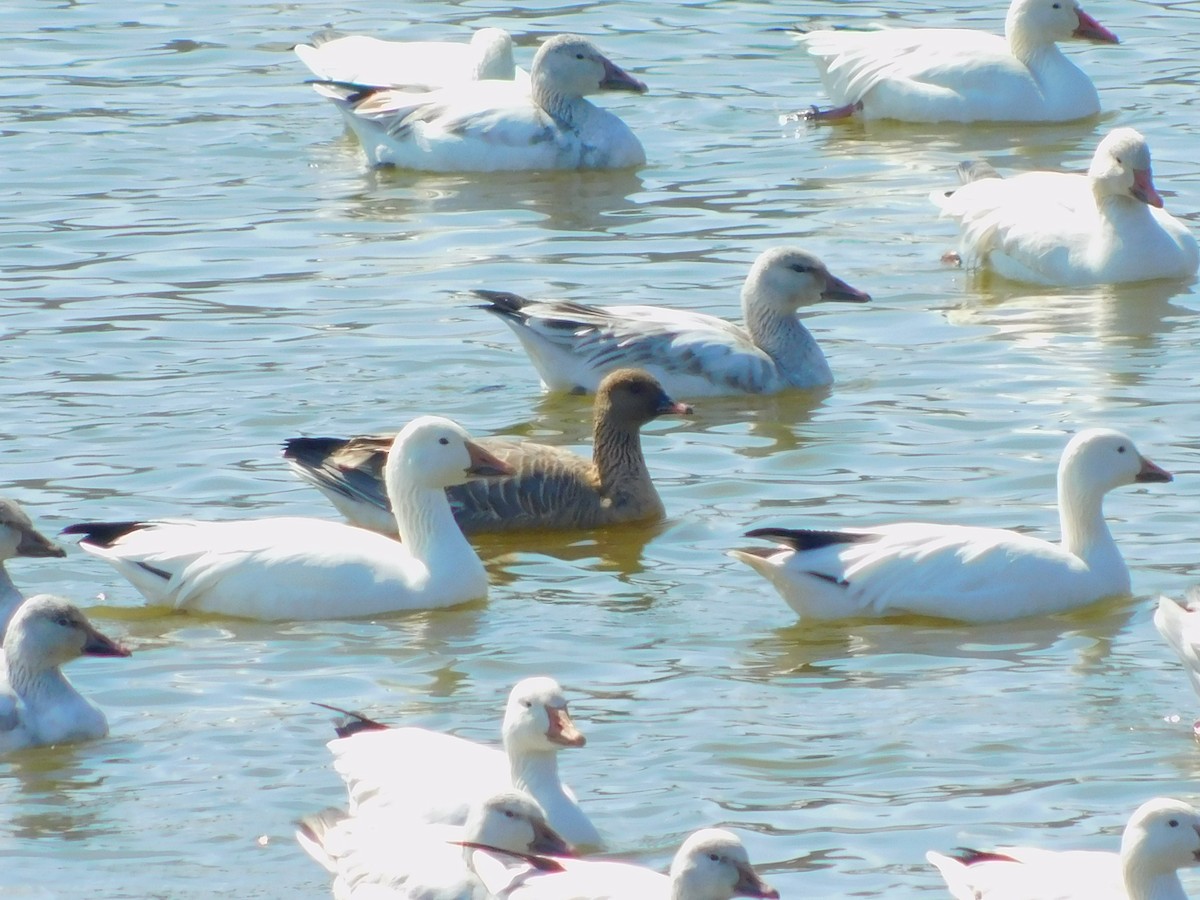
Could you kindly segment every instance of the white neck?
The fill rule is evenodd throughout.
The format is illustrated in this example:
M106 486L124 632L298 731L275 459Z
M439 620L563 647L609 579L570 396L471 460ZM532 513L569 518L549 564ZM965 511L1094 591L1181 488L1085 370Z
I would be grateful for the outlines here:
M386 476L388 495L394 511L400 540L410 555L425 565L432 576L444 575L458 583L464 583L472 576L484 584L482 593L486 593L487 576L482 563L455 520L444 489L415 486L389 472Z
M559 798L563 800L567 799L560 780L558 768L558 753L554 751L539 751L507 747L513 787L528 792L545 808L547 799L553 802Z
M562 126L577 131L591 108L591 104L581 97L569 97L550 87L545 78L535 78L533 82L532 93L535 104Z
M7 629L8 624L16 610L24 598L13 583L2 561L0 561L0 642L2 642Z
M1060 478L1058 493L1059 513L1063 549L1084 561L1092 572L1104 572L1108 581L1119 573L1123 573L1128 590L1128 570L1112 537L1103 514L1104 491L1077 483L1078 479L1068 475Z
M1137 863L1136 859L1127 859L1123 865L1123 879L1129 900L1188 900L1176 871L1157 872L1147 871Z
M743 299L743 311L746 329L755 344L774 360L783 377L794 383L811 384L815 381L832 381L832 374L824 355L813 336L794 314L782 315L774 309L760 304L752 304Z
M1066 61L1066 58L1055 42L1048 42L1043 39L1031 40L1026 36L1009 32L1006 37L1010 53L1034 73L1060 61Z

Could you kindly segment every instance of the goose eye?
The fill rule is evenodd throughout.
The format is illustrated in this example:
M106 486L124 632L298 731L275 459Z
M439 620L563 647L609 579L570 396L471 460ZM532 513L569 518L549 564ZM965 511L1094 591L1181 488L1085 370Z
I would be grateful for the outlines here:
M1061 3L1054 3L1053 5L1052 3L1052 8L1057 9L1061 9Z
M798 273L804 273L811 272L812 268L808 266L801 264L797 263L790 266L791 270Z
M506 817L511 819L515 818L515 814L510 810L505 810L504 813Z
M1122 454L1126 452L1126 448L1123 444L1117 447L1117 452Z
M533 704L532 701L524 700L520 702L526 708L532 708Z
M581 60L585 58L584 54L581 52L576 54L576 59Z
M449 442L447 438L443 437L439 439L439 444L444 445L448 445Z
M72 625L71 621L65 616L55 617L55 623L60 626L65 627L71 627Z
M1169 820L1168 825L1173 828L1178 827L1179 823L1177 819Z

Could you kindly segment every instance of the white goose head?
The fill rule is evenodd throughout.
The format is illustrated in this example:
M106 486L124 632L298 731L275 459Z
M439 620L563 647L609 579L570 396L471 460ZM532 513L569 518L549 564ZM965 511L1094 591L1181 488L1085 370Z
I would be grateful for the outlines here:
M472 806L462 833L465 841L501 850L523 854L571 855L571 846L551 829L540 806L527 794L521 791L513 790L496 794Z
M768 310L781 316L790 316L802 305L824 300L836 300L864 302L870 299L869 295L852 287L845 282L831 275L820 259L808 251L791 247L777 247L763 252L756 260L746 278L742 292L743 307L748 319L752 309Z
M1164 205L1163 199L1154 187L1151 166L1150 150L1143 136L1133 128L1115 128L1098 145L1088 172L1094 191L1098 197L1109 196L1131 197L1143 203L1160 208Z
M567 98L578 98L608 90L644 93L647 89L645 84L627 73L610 60L590 41L578 35L560 34L547 40L538 50L531 67L531 77L536 92L543 92Z
M1096 428L1083 431L1072 438L1063 452L1058 471L1060 488L1078 495L1101 495L1116 487L1137 483L1168 482L1172 480L1172 475L1141 455L1132 440L1122 433L1110 429Z
M97 630L80 610L68 600L46 594L28 598L17 610L9 624L3 644L9 670L22 669L32 672L56 668L81 656L114 657L129 657L131 652Z
M567 702L559 684L551 677L531 677L518 682L510 693L502 727L503 743L510 752L555 752L564 747L582 747L587 739L576 727L567 710Z
M677 900L731 900L735 897L777 898L779 894L759 877L751 865L746 850L736 835L722 829L704 829L694 833L687 838L675 856L670 868L673 896Z
M16 502L6 498L0 498L0 562L16 557L62 557L66 554L62 548L36 530L29 517Z
M1100 43L1119 43L1118 38L1088 14L1072 0L1013 0L1006 16L1005 32L1014 55L1023 58L1023 52L1073 38L1078 38Z
M1128 884L1130 878L1147 879L1169 874L1180 868L1200 865L1200 812L1187 803L1169 798L1155 798L1143 804L1132 815L1123 833L1121 848L1121 856Z
M388 455L387 469L390 481L393 474L402 482L430 489L438 489L465 482L473 477L512 474L512 468L472 441L467 431L451 420L435 416L424 416L413 420L399 432Z

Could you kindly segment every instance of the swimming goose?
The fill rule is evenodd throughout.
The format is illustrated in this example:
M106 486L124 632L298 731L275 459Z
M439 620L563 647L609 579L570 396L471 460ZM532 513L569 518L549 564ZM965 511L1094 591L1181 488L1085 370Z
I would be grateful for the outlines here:
M473 81L488 80L513 80L519 76L513 60L513 42L510 34L501 28L483 28L475 32L469 43L425 41L390 41L368 36L319 32L312 37L313 44L299 44L293 50L318 79L425 92ZM523 82L528 83L528 74L520 72Z
M644 148L621 118L588 102L584 97L604 90L645 92L646 86L611 62L589 41L576 35L557 35L544 43L533 60L530 89L512 81L480 81L421 94L329 81L316 84L319 93L333 101L359 139L371 165L389 165L425 171L448 172L627 168L645 164Z
M1096 115L1100 109L1098 95L1090 79L1060 51L1055 42L1076 37L1099 43L1118 43L1118 38L1070 0L1012 0L1006 19L1004 37L968 29L882 29L866 31L829 30L800 34L797 38L817 66L824 87L837 106L830 110L813 110L795 115L807 119L843 118L854 115L922 123L991 121L1032 122L1068 121Z
M730 831L710 828L695 832L686 839L675 856L667 876L641 866L613 861L568 859L564 860L531 859L523 864L499 854L480 851L473 854L472 863L493 896L516 900L680 900L731 900L735 897L778 898L780 894L763 881L752 866L742 842Z
M491 303L481 308L500 317L517 335L547 390L593 392L606 372L633 365L651 372L672 396L702 396L775 393L790 388L812 388L832 383L832 371L814 338L795 316L799 306L824 299L862 302L871 298L832 275L815 255L796 248L778 247L762 252L749 271L741 292L744 328L708 314L650 306L591 306L565 301L531 301L505 292L475 291Z
M1186 226L1163 210L1163 200L1153 185L1150 152L1143 136L1130 127L1112 130L1098 145L1087 175L1032 171L1002 180L990 166L966 164L959 169L968 182L954 191L931 195L942 215L956 220L962 229L961 256L968 264L989 267L1006 278L1039 284L1069 286L1192 277L1200 264L1200 248Z
M441 608L480 599L487 595L487 572L453 519L443 488L473 476L510 472L507 466L471 441L466 431L446 418L427 416L412 420L395 438L385 469L385 481L403 543L342 523L295 517L216 522L182 520L112 523L84 523L68 527L63 533L83 534L81 548L108 561L153 603L206 612L269 620L361 617L405 610Z
M1187 900L1176 870L1200 864L1200 812L1187 803L1169 798L1157 798L1144 803L1132 815L1124 831L1119 854L1101 851L1050 851L1037 848L1005 847L989 853L964 849L951 856L929 851L925 858L940 871L952 895L959 900L1149 900Z
M557 755L564 747L581 747L587 742L570 717L561 687L550 677L535 677L522 680L510 692L502 727L503 750L450 735L415 727L390 728L360 724L327 745L334 756L334 767L347 785L352 815L385 813L432 822L463 823L470 804L497 792L514 788L528 792L543 809L550 827L577 848L595 849L603 845L599 834L559 777Z
M475 851L465 843L521 854L570 855L571 847L548 826L541 809L527 794L512 790L496 794L473 806L464 826L397 821L385 815L351 816L335 809L302 818L295 836L304 850L334 876L333 896L339 900L381 900L385 897L397 900L493 900L466 860Z
M1077 434L1065 447L1058 470L1058 497L1062 544L1055 544L1010 530L910 522L837 531L819 531L761 528L746 535L775 539L784 546L763 550L735 550L729 553L769 580L803 620L915 614L980 623L1059 613L1085 606L1106 597L1130 593L1130 574L1103 518L1102 499L1110 489L1127 484L1172 481L1171 475L1142 456L1128 436L1108 429L1090 429Z
M1180 659L1194 691L1200 696L1200 594L1193 588L1183 606L1170 598L1163 596L1159 598L1153 621L1156 628ZM1200 720L1193 727L1200 736Z
M12 581L4 565L7 560L18 557L64 557L66 551L35 529L29 517L15 501L0 497L0 640L2 640L8 623L24 598Z
M97 630L80 610L67 600L47 594L39 594L24 601L11 619L3 641L6 684L0 696L0 753L27 747L82 741L105 736L108 730L107 721L101 710L77 692L61 670L61 666L81 656L129 657L129 651Z
M665 513L646 466L638 428L659 416L669 414L689 415L692 408L672 400L653 377L639 370L625 369L610 373L601 384L594 406L593 455L590 461L566 449L529 442L490 438L480 439L478 443L513 469L513 475L449 487L446 492L458 524L466 534L547 528L593 528L628 522L659 520ZM386 453L386 438L367 436L351 438L292 438L285 445L284 456L300 477L316 486L351 523L387 534L396 535L395 521L381 479Z

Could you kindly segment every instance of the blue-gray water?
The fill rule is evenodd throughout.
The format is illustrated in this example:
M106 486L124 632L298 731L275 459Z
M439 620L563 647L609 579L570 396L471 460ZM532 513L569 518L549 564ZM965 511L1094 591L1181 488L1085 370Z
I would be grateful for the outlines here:
M986 155L998 168L1085 167L1101 134L1128 123L1148 135L1167 209L1194 222L1200 207L1196 88L1200 75L1200 4L1091 0L1086 9L1121 36L1122 46L1069 48L1100 86L1102 120L1040 128L778 127L777 114L824 99L813 70L779 28L846 21L1001 27L1003 4L702 2L535 3L517 11L489 3L10 2L0 20L0 152L7 192L0 214L1 492L19 499L48 531L80 519L333 513L277 456L284 437L390 429L423 412L449 414L477 433L521 434L586 450L588 402L541 396L532 369L502 324L472 309L464 290L482 286L603 303L656 302L736 317L738 289L751 259L773 244L801 243L875 300L867 306L825 304L806 313L839 378L832 392L755 401L705 401L694 420L653 424L644 443L671 517L660 527L590 536L479 541L495 585L486 604L372 622L272 625L150 611L114 571L83 554L10 566L21 586L75 597L136 655L72 665L74 681L107 710L113 735L91 745L22 754L0 763L0 887L6 895L124 898L324 897L328 879L291 841L294 818L345 799L327 760L328 718L310 699L361 708L380 717L494 739L507 688L525 674L552 673L566 685L589 745L564 755L563 770L616 851L661 866L687 831L715 823L735 828L783 897L944 895L924 850L1001 841L1113 848L1128 812L1153 794L1196 799L1200 754L1189 733L1200 704L1149 619L1158 592L1181 593L1197 576L1197 295L1186 285L1042 292L974 278L940 263L956 236L926 200L964 157ZM1064 620L981 628L884 623L803 627L767 584L723 554L749 526L924 519L1030 528L1055 537L1054 466L1069 433L1098 423L1125 429L1177 482L1114 492L1106 508L1133 573L1135 601ZM333 110L310 91L290 47L323 23L378 36L457 37L482 24L515 31L525 65L543 35L581 31L651 86L649 95L602 98L641 134L650 162L636 174L462 177L369 172Z

